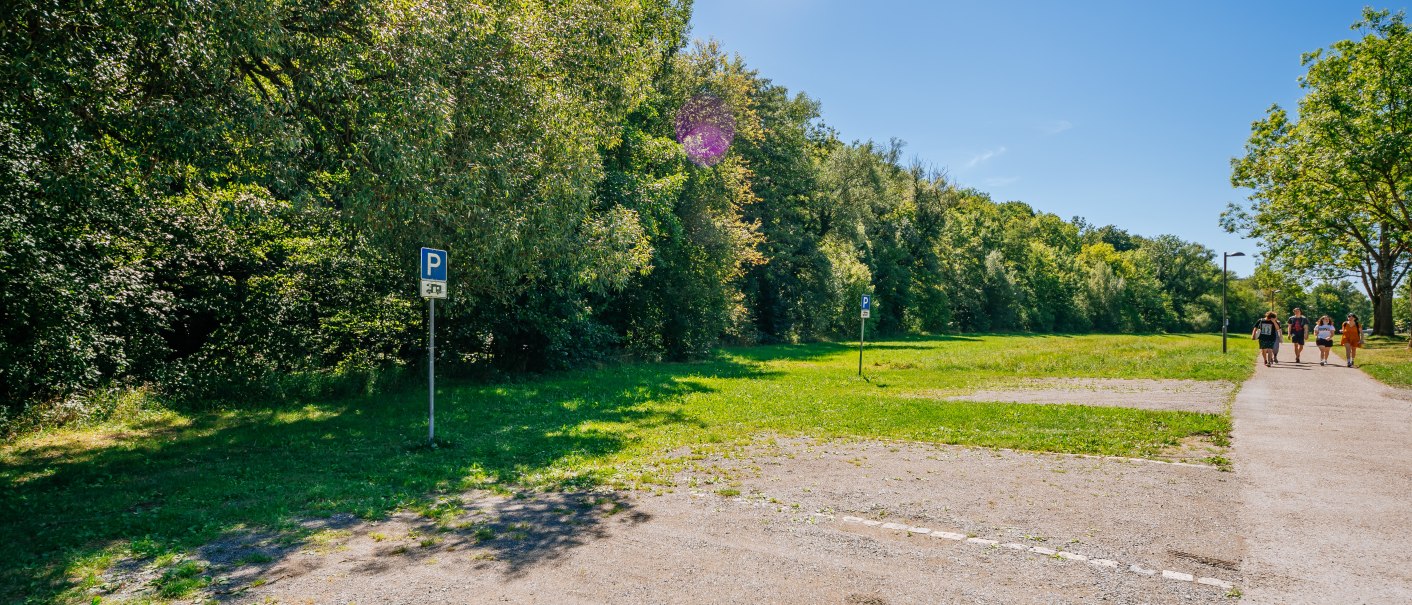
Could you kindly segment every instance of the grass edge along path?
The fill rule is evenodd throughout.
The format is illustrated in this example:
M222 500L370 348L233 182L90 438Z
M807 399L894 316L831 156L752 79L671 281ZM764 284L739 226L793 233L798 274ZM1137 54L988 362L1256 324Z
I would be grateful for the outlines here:
M1412 350L1408 346L1407 340L1401 337L1391 338L1372 336L1367 339L1367 347L1360 350L1357 355L1357 365L1375 379L1389 386L1400 388L1412 388ZM1335 345L1334 353L1343 356L1343 348Z
M383 396L198 414L152 413L137 422L29 436L0 448L0 541L12 547L0 567L0 601L89 602L88 590L101 587L104 570L118 559L136 559L161 568L163 578L186 572L182 558L194 548L233 533L263 530L294 544L309 537L298 521L341 513L378 519L400 509L429 510L446 495L478 487L498 490L624 488L670 489L671 475L686 459L665 454L688 446L695 452L734 448L764 434L834 438L879 438L1071 453L1146 456L1189 435L1228 436L1230 415L1087 407L923 400L904 395L915 390L962 393L1034 377L1171 378L1240 381L1253 371L1248 340L1222 358L1217 336L1053 336L999 335L902 339L873 343L865 356L867 379L856 377L857 349L845 342L726 349L710 360L678 364L624 364L497 384L439 383L438 429L453 447L433 452L414 447L425 431L425 391L415 388Z

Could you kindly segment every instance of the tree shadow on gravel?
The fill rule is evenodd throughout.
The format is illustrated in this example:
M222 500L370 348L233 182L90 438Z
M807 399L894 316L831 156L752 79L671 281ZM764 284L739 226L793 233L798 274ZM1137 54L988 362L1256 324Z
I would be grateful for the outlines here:
M0 450L0 542L8 546L0 568L0 602L43 602L114 590L103 569L124 559L168 561L214 541L267 532L255 542L283 545L255 557L261 567L276 567L321 530L307 526L308 519L381 519L399 509L424 510L450 495L487 487L503 493L527 480L548 492L578 493L590 490L607 479L603 473L580 472L576 467L623 450L649 431L666 425L701 426L700 421L680 411L680 397L710 390L703 378L749 379L769 377L753 365L720 358L693 364L638 364L552 376L522 384L439 384L437 403L437 433L450 447L431 449L413 447L426 439L426 390L413 388L386 396L287 407L206 414L128 430L99 443L92 440L39 440L35 446ZM525 531L525 538L504 543L505 560L525 567L602 535L594 531L561 531L546 523L547 530ZM523 502L501 515L534 528L557 507L552 497L535 496L545 509Z
M400 513L382 521L364 521L344 513L302 524L312 537L292 542L273 532L233 531L197 549L195 556L212 574L211 594L220 602L244 599L251 589L311 574L334 561L356 561L351 569L342 570L364 579L401 575L409 568L448 561L469 571L499 573L508 579L522 577L532 569L568 555L575 548L609 536L614 526L633 526L650 520L650 514L635 510L627 496L613 492L576 492L520 493L510 497L481 491L441 499L433 514Z

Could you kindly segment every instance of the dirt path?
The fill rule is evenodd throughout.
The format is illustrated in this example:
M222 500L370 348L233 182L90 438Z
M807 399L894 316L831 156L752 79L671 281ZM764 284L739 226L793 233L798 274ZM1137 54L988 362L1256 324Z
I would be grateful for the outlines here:
M1239 392L1234 403L1234 464L1241 483L1241 524L1247 550L1243 570L1247 603L1412 603L1412 485L1412 405L1401 392L1382 385L1358 370L1344 367L1341 361L1335 365L1282 363L1270 368L1261 367Z

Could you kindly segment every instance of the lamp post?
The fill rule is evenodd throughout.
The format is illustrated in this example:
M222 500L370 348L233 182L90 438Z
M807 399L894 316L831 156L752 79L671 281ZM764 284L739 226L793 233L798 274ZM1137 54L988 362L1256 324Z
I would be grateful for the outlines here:
M1278 289L1272 289L1270 293L1270 311L1275 311L1275 295L1282 290Z
M1223 317L1222 326L1222 350L1223 354L1227 352L1227 335L1229 319L1227 313L1227 275L1228 257L1234 257L1245 256L1244 252L1235 252L1233 253L1223 253L1222 301L1222 313Z

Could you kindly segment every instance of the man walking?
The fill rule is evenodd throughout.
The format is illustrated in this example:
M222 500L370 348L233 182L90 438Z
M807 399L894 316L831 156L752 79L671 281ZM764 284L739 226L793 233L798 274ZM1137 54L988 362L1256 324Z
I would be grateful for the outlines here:
M1274 361L1274 351L1275 343L1280 331L1275 312L1270 310L1256 322L1251 334L1252 338L1257 339L1262 357L1266 366L1270 367Z
M1301 308L1293 308L1293 314L1288 320L1287 327L1291 342L1293 345L1296 358L1296 364L1301 363L1300 358L1305 341L1305 337L1309 328L1309 319L1303 316Z

